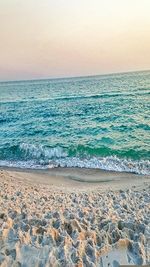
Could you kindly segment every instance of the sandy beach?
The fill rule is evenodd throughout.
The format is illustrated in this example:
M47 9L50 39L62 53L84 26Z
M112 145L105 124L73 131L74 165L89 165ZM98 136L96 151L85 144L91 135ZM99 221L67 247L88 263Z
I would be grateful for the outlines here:
M57 168L46 171L34 170L7 169L0 170L0 266L21 266L25 267L30 266L69 266L92 266L109 266L116 267L120 264L139 265L150 264L150 176L146 176L124 173L119 173L88 169L68 168Z

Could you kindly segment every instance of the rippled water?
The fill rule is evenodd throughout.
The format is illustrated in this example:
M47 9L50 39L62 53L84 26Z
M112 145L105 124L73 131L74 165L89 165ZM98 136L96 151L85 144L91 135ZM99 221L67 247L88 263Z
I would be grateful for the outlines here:
M110 170L127 171L146 174L150 174L150 140L149 136L150 130L150 71L142 72L118 74L88 77L61 79L12 82L6 82L0 83L0 166L15 166L25 168L50 168L60 166L67 167L76 166L81 167L98 168Z

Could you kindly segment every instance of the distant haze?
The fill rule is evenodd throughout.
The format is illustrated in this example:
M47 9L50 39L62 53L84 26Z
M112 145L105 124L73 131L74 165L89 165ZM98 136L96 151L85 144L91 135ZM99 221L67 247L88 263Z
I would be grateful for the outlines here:
M150 69L150 0L0 0L0 80L12 80L74 76L89 75L136 70Z

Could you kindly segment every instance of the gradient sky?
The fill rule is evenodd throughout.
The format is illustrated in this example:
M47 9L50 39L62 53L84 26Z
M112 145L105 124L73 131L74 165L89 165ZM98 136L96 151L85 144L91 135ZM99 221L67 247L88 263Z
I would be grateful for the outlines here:
M57 77L90 75L135 70L150 69L150 0L0 0L0 80L8 80Z

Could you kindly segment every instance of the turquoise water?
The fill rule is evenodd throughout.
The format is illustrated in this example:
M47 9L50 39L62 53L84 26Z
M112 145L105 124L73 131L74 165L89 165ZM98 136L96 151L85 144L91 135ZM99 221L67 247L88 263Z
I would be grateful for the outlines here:
M150 130L150 71L142 72L118 74L88 77L61 79L11 82L0 82L0 166L11 166L25 168L51 168L60 166L65 167L76 167L97 168L110 170L135 172L141 174L150 174L150 140L149 136Z

